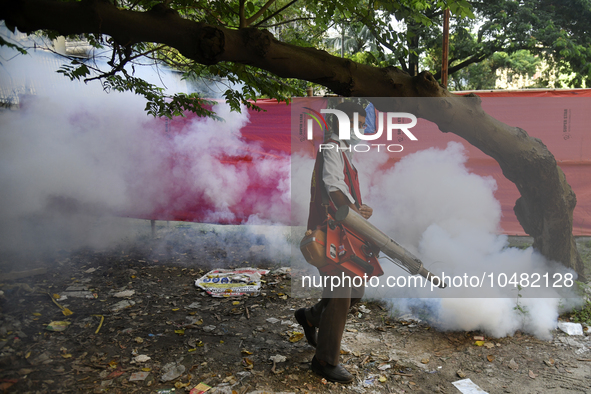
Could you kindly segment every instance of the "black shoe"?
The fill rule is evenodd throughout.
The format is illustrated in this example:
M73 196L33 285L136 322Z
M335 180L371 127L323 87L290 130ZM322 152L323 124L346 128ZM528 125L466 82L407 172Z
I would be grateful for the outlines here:
M311 363L311 369L317 374L323 377L327 380L332 382L343 383L351 383L354 379L353 375L352 375L341 365L333 366L327 363L323 366L315 356Z
M297 309L294 314L296 321L303 327L304 333L308 343L315 348L317 346L316 335L316 327L309 326L305 315L305 308Z

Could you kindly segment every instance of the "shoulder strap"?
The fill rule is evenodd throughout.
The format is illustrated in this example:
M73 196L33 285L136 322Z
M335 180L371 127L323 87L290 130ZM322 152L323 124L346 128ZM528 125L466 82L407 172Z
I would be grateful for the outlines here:
M356 194L355 188L352 179L349 169L349 167L347 164L348 160L346 157L345 152L342 152L343 158L345 161L345 169L349 180L350 190L353 197L355 201L355 206L356 206L358 210L360 207L359 200Z
M328 207L330 204L330 198L326 189L325 182L324 184L323 177L324 158L321 152L320 155L320 159L319 174L317 174L318 184L321 190L322 206L325 206L328 214Z
M341 151L344 162L344 166L349 180L349 184L351 193L355 201L355 205L358 209L360 208L359 199L358 199L349 169L350 164L348 160L344 151ZM328 204L330 200L324 184L322 180L322 191L323 204L327 203ZM333 142L339 146L339 142L332 139L326 141L329 142ZM324 164L322 160L322 169ZM322 158L323 161L323 155Z

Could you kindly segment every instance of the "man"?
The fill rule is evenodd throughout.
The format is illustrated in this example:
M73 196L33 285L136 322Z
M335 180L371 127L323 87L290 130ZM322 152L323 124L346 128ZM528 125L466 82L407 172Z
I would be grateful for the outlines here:
M366 112L361 105L350 102L343 102L335 108L347 114L351 122L351 141L341 141L335 131L325 143L335 145L333 149L323 149L317 156L314 172L312 177L310 211L308 222L308 229L314 230L326 220L326 203L330 204L328 211L334 214L339 207L346 205L368 219L372 214L373 210L362 202L359 188L358 173L352 162L353 154L351 143L355 143L354 122L354 112L358 113L358 129L363 134ZM354 377L340 364L340 346L348 312L351 306L360 300L364 293L364 287L341 287L337 289L324 288L321 300L311 308L301 308L295 312L295 318L303 327L308 343L317 349L311 364L311 370L330 381L342 383L351 383Z

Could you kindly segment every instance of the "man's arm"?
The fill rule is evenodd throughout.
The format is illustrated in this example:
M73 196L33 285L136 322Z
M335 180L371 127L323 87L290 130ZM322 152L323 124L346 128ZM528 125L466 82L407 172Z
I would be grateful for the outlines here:
M324 150L322 153L324 157L323 174L323 180L331 198L337 208L342 205L354 204L355 201L352 195L350 194L349 189L345 181L344 170L344 163L342 153L335 149L331 149L329 150ZM341 193L336 197L338 200L333 197L333 193Z
M366 219L372 216L373 209L363 204L359 209L356 207L354 198L348 191L348 187L345 182L344 173L344 161L342 157L342 153L337 150L339 149L329 149L322 152L324 157L323 174L323 180L332 201L335 205L337 209L341 206L346 205L360 214Z
M345 205L357 212L366 219L368 219L372 216L373 210L372 208L364 204L358 209L341 190L330 192L330 196L337 209L342 206Z

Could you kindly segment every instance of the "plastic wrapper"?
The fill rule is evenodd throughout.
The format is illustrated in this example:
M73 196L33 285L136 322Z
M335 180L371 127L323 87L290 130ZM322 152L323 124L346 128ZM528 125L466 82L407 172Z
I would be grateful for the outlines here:
M267 274L269 270L250 268L243 268L239 269L214 269L195 281L196 286L204 290L209 294L215 297L221 297L244 296L244 295L255 296L259 294L261 286L261 276Z

